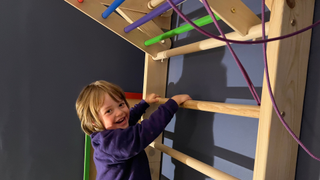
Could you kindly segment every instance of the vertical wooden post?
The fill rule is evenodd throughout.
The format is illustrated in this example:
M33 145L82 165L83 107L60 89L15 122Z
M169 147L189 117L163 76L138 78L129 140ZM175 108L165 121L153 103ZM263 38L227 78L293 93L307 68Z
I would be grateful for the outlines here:
M311 34L311 30L284 40L268 43L267 50L269 73L273 92L280 111L285 112L284 119L297 136L299 136L300 130L304 96L307 69L309 54ZM298 145L285 129L273 109L269 96L266 83L264 78L258 133L256 154L254 172L254 180L294 180L295 174ZM312 24L314 7L314 0L274 0L268 1L271 8L271 12L269 32L269 38L275 37L294 32L307 26Z
M167 80L167 69L168 63L167 59L162 62L160 61L154 61L150 55L146 54L145 59L144 85L143 86L143 98L145 98L147 93L148 94L153 93L159 94L161 97L165 97L166 88ZM161 152L150 147L147 147L145 150L148 156L150 168L151 172L152 180L159 180L160 176L161 158ZM147 119L157 108L160 105L152 104L147 110L145 114L143 115L143 119ZM162 143L162 133L155 141L155 142Z

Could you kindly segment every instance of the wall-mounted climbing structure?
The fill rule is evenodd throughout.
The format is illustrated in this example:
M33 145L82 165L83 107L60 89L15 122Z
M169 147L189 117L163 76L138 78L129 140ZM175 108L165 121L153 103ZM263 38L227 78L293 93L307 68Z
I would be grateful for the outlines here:
M77 0L65 0L65 1L146 53L144 79L143 96L149 93L156 93L164 97L167 83L167 58L178 55L200 51L225 45L225 42L214 39L209 39L170 49L171 44L170 39L161 38L164 33L162 29L170 30L170 25L172 10L152 10L166 6L166 0L127 0L118 4L116 8L117 13L112 13L105 18L101 14L115 1L111 0L85 0L81 3ZM255 106L197 101L190 101L184 104L184 108L188 108L240 116L253 117L259 119L256 153L253 180L294 180L295 173L298 145L283 126L273 108L267 88L266 80L264 78L261 100L261 106ZM270 80L273 93L279 109L285 113L284 119L296 135L299 135L302 113L311 34L311 30L280 41L273 41L268 43L267 51ZM271 12L270 22L265 23L267 35L269 39L292 33L312 24L314 7L314 0L268 0L264 2ZM211 10L235 31L226 35L226 38L236 40L255 40L262 37L261 28L261 20L240 0L208 0ZM161 136L145 150L149 157L153 180L158 180L160 175L161 155L160 151L164 152L212 178L217 179L238 179L163 145ZM146 15L156 14L151 21L147 20L140 25L125 32L125 28L143 19ZM146 118L158 107L154 104L143 117ZM160 36L157 41L146 45L146 40ZM164 102L167 100L162 98L160 102ZM173 3L183 3L177 0Z

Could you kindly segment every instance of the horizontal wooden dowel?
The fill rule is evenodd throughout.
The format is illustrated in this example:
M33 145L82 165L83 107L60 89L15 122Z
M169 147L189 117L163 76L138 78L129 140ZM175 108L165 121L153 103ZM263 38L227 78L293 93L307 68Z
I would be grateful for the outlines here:
M171 8L170 4L166 2L155 9L149 13L145 15L136 21L129 25L124 28L124 32L128 33L133 30L142 25L150 21L156 17L160 15L165 12ZM185 0L172 0L173 3L177 5L184 1Z
M151 9L155 8L156 7L166 1L167 0L150 0L148 3L148 8Z
M175 56L182 55L195 52L206 50L223 46L227 45L226 44L225 42L211 38L204 40L193 43L175 48L159 52L158 52L156 57L153 57L154 60L160 60ZM261 28L262 30L262 25L261 24L254 26L251 28L246 36L242 36L238 34L240 33L234 32L230 32L232 33L225 34L227 39L238 40L244 41L248 40L255 39L262 37L262 33ZM268 21L265 25L266 35L268 35L269 27L269 23Z
M199 110L204 111L221 113L226 114L255 118L259 118L260 111L260 107L256 105L249 105L235 104L223 103L213 102L203 101L189 100L180 105L180 107L190 109ZM158 104L163 104L169 99L167 98L158 98L159 100Z
M184 154L178 151L171 148L160 143L154 142L153 142L148 146L150 146L161 151L161 152L165 153L174 158L185 164L194 169L216 180L239 180L239 179L228 174L219 170L200 161Z

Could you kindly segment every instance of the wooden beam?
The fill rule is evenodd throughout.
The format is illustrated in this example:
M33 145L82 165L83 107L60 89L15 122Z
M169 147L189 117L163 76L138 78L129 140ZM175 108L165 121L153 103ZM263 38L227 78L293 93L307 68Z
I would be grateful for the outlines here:
M235 104L223 103L213 102L203 101L189 100L179 106L182 108L191 109L205 111L210 112L214 112L226 114L255 118L259 118L260 108L259 106L255 105L249 105ZM158 98L159 100L158 104L164 104L167 100L168 102L168 98Z
M299 136L300 132L301 121L303 106L307 70L309 54L311 34L311 30L287 39L268 43L267 49L268 63L271 85L276 102L280 110L285 113L284 119L296 135ZM256 150L254 172L254 180L295 180L295 173L298 145L282 125L273 108L269 96L266 81L264 78L263 86L261 106ZM271 11L269 35L269 38L277 37L283 35L297 31L312 24L314 7L314 0L309 0L297 1L295 7L289 7L287 0L274 0Z
M106 8L105 6L94 0L86 0L82 3L79 3L78 0L64 0L76 8L96 21L102 25L115 33L148 54L152 56L156 56L157 52L169 49L157 43L147 47L143 43L150 38L147 35L136 29L135 29L129 33L125 33L123 28L129 25L129 23L121 17L115 13L112 13L108 18L104 19L101 14L103 13Z
M167 82L167 71L168 61L154 61L151 56L150 56L146 54L145 59L144 75L143 96L144 100L146 96L146 95L151 93L155 93L161 96L161 97L165 97L166 88ZM157 151L150 147L147 147L145 150L148 156L151 172L152 180L159 180L160 176L161 158L161 152ZM143 116L143 119L148 119L151 114L157 109L159 105L155 104L151 104L151 105ZM162 133L155 141L156 142L162 143L163 135L162 137Z
M271 10L273 2L275 1L273 0L265 0L265 5L269 8L267 9Z
M158 26L159 27L162 29L169 30L171 29L171 17L169 17L159 16L155 18L151 21L154 21Z
M244 36L246 35L251 27L261 23L261 21L244 3L240 0L207 0L208 3L212 11L218 15L221 19L233 29L241 35Z
M148 13L151 12L147 5L149 2L149 0L125 0L119 7L122 9L124 9L132 11L144 13ZM114 0L98 0L100 3L108 6L113 3Z

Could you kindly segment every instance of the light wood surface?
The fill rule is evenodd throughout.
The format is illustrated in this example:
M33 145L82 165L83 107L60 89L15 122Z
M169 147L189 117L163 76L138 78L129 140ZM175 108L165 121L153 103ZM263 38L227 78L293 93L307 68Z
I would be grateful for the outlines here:
M159 150L159 151L163 152L176 159L194 169L216 180L239 180L239 179L232 176L219 170L200 161L184 154L180 152L162 144L163 143L152 142L149 146Z
M265 4L268 8L270 11L273 3L273 0L265 0Z
M227 24L233 29L241 35L244 36L246 35L251 27L258 24L261 24L261 20L240 0L207 0L208 3L212 11L216 14Z
M259 106L255 105L249 105L235 104L223 103L204 101L189 100L180 105L181 109L182 108L198 110L210 112L214 112L226 114L255 118L259 118L260 108ZM158 98L159 100L158 104L163 104L168 101L168 98Z
M143 95L143 99L145 99L146 95L151 93L155 93L163 97L165 97L167 78L167 71L168 61L154 61L151 56L150 56L146 54L145 59L144 76ZM160 176L161 158L161 152L157 151L154 151L154 149L148 146L145 150L148 156L151 172L152 180L159 180ZM144 115L143 114L143 119L148 119L151 114L157 109L159 105L155 104L151 104ZM162 133L155 141L156 142L162 143L163 135L162 137Z
M149 3L149 9L153 9L163 3L167 1L165 0L150 0Z
M162 29L170 30L171 28L171 17L167 17L160 16L156 17L152 20L159 26L157 27L160 27Z
M311 30L285 40L268 43L267 49L268 63L271 85L277 104L280 110L285 112L284 119L298 137L300 132L301 121L304 97L306 77L309 54ZM295 180L295 175L296 164L298 145L289 134L281 123L272 106L267 89L267 85L264 78L261 105L258 132L256 153L254 171L254 180ZM314 5L314 0L310 0L296 1L296 6L292 9L287 5L287 1L283 0L274 0L271 11L269 35L269 38L276 37L294 32L312 24ZM290 23L294 18L296 22L294 26Z
M162 51L168 49L158 43L152 45L148 47L144 45L144 42L150 38L147 35L136 29L128 33L124 33L124 28L129 25L129 23L121 17L115 13L109 14L111 15L107 17L109 18L104 19L101 14L105 11L106 7L98 2L99 1L91 0L86 0L82 3L79 3L78 0L64 0L82 12L102 25L115 33L148 54L152 56L156 56L157 52Z
M204 40L182 46L175 48L159 52L158 52L156 57L154 57L154 60L159 60L167 58L174 56L186 54L200 51L214 48L224 46L226 45L226 43L222 41L211 38ZM238 32L233 32L226 34L225 34L227 39L237 40L241 40L243 41L252 39L261 38L262 36L261 27L262 29L261 24L260 24L250 28L248 33L246 36L242 36L237 33ZM266 34L268 34L269 26L269 22L265 23Z

